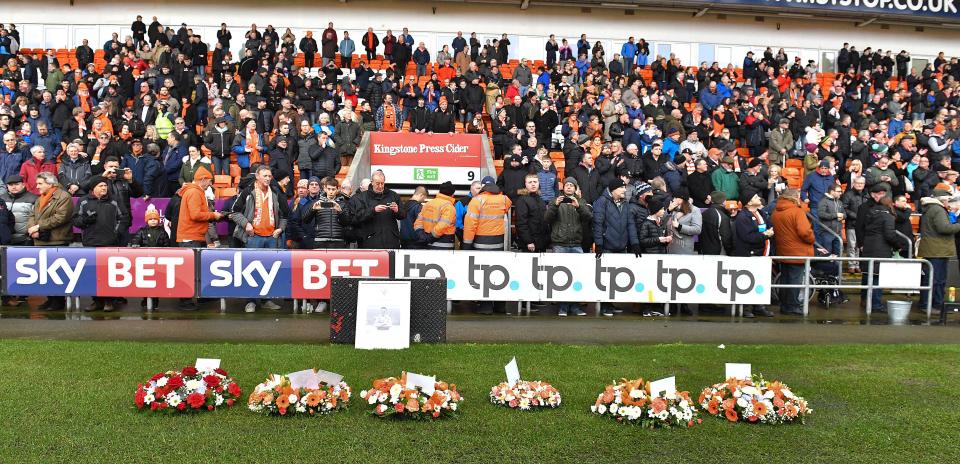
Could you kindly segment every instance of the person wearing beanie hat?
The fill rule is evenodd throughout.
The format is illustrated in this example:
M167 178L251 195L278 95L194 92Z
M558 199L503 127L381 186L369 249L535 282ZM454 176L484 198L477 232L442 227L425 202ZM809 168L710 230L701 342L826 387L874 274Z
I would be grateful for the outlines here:
M625 184L622 179L616 178L610 181L607 188L594 204L593 221L593 230L596 258L600 259L604 253L624 253L630 251L640 258L642 251L638 238L634 209L625 200L626 191ZM613 316L616 310L611 303L602 303L600 312L605 316Z
M639 223L637 232L640 246L644 253L663 254L667 253L667 245L672 241L673 237L667 230L667 221L663 219L666 212L664 200L658 196L652 196L647 201L648 216L642 219L636 218Z
M771 253L770 238L775 234L769 217L762 209L764 205L760 195L755 194L743 204L744 209L737 214L733 221L734 234L734 249L733 256L766 256ZM772 317L774 314L761 305L754 305L744 308L743 317L752 318L757 316Z
M82 230L81 240L83 246L89 247L119 246L121 210L116 201L111 198L109 191L109 180L101 176L94 176L88 184L90 193L80 201L74 212L73 219L73 226ZM114 299L94 297L92 303L84 310L89 311L99 310L112 311L114 306Z
M138 230L131 239L128 246L133 247L166 248L173 245L168 234L163 226L160 213L153 204L150 204L144 214L145 225ZM141 302L141 307L157 308L159 302L159 298L152 298L150 305L145 297Z
M585 237L589 237L590 232L587 228L592 221L592 211L590 205L583 200L578 193L579 188L577 180L572 177L567 177L564 181L562 189L559 196L548 204L544 218L546 223L550 230L551 251L555 253L569 253L580 254L584 252L583 244ZM558 316L564 317L570 314L581 316L587 315L577 302L560 302L558 306Z
M179 208L175 211L168 210L167 218L171 221L171 234L177 246L192 248L205 248L210 244L214 243L212 239L208 241L207 233L210 222L220 221L224 217L222 213L210 210L205 191L212 185L212 175L206 166L202 165L197 168L192 181L184 184L177 193L180 198ZM182 310L195 310L198 305L191 299L182 299L178 307Z
M742 174L739 181L739 188L740 196L737 198L729 198L735 200L739 199L742 204L747 204L754 195L758 195L762 198L767 198L769 190L769 184L767 176L762 174L762 169L765 165L764 161L758 158L754 158L750 162Z

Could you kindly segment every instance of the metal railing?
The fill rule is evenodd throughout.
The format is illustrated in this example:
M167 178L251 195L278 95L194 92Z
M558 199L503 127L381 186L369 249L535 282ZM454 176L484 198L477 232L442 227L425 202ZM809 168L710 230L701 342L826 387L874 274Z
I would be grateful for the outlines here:
M798 261L803 261L804 271L803 284L792 284L774 283L770 285L774 289L802 289L801 297L803 305L803 316L806 317L809 313L810 290L833 289L866 290L865 308L868 316L872 313L872 299L874 291L882 292L884 288L874 283L877 264L886 262L899 263L919 263L927 268L928 284L917 287L908 287L896 288L902 290L915 290L927 292L926 307L926 313L928 321L932 313L933 289L933 265L926 259L905 259L861 257L823 257L801 256L796 257L782 256L774 256L772 260L780 262L787 260ZM844 284L841 279L840 283L827 285L811 284L809 279L812 261L844 262L851 261L867 262L867 269L863 271L869 276L866 285L860 284Z

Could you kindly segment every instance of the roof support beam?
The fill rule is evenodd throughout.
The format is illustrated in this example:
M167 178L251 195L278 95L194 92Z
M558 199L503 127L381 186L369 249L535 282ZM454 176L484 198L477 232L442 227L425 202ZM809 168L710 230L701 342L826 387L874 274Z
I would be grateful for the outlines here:
M869 25L877 21L877 17L874 17L862 22L856 24L856 27L861 28Z
M701 17L708 12L709 8L708 6L697 11L693 16L695 18L697 18Z

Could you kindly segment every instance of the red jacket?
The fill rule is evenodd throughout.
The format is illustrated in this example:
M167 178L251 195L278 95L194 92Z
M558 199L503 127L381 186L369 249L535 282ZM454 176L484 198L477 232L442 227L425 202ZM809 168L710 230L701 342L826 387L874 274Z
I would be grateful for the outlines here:
M56 175L56 165L46 160L38 160L31 156L29 160L24 161L21 167L19 175L23 178L26 190L36 195L40 195L40 193L37 189L36 184L36 180L39 173L44 172L48 172Z

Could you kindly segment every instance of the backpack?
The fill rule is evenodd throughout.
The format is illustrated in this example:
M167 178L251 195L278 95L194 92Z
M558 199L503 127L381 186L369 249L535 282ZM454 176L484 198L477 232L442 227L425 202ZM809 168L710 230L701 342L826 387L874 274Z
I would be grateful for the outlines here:
M174 193L170 198L167 206L164 211L163 215L169 224L169 233L172 242L176 243L178 222L179 216L179 211L182 199L179 193Z

